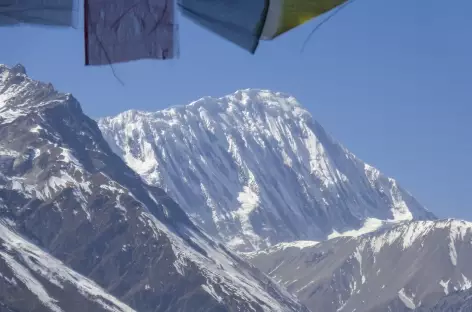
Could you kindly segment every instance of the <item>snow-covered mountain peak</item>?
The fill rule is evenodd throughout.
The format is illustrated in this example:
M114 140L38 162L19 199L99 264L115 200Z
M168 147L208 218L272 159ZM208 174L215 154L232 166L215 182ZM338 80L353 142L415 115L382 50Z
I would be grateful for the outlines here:
M4 65L0 65L0 123L10 123L17 118L33 113L45 108L57 105L66 105L72 109L77 109L79 114L82 112L79 104L75 98L70 94L66 94L56 91L51 83L45 83L34 80L27 76L25 66L18 64L11 68Z
M26 69L22 64L19 63L17 64L11 68L11 71L17 73L25 75L27 74ZM0 67L2 66L0 63Z
M201 98L186 105L175 106L155 112L149 112L132 109L124 112L119 115L123 120L130 121L138 121L143 118L160 118L168 120L172 119L177 120L182 114L207 114L211 116L221 114L227 114L227 115L244 113L250 117L258 117L263 113L267 113L273 116L278 116L290 118L305 116L311 119L311 114L301 106L299 102L291 95L283 93L260 89L243 89L222 97L216 97L206 96Z
M291 111L297 108L301 109L302 107L300 103L291 95L281 92L277 92L265 89L259 89L250 88L238 90L232 94L229 94L219 98L208 96L202 98L189 104L189 106L195 106L199 107L210 106L213 104L221 105L228 104L239 106L249 106L254 105L272 107L280 107L286 111Z
M436 219L433 215L420 204L393 179L385 176L373 167L364 163L331 137L291 95L266 90L247 89L219 98L205 97L186 106L174 107L153 113L130 111L97 121L105 137L115 152L149 183L164 188L183 207L193 220L211 234L220 237L230 246L241 251L256 250L279 243L300 240L323 241L331 236L363 228L368 219L397 222L407 220Z
M263 108L268 109L272 109L285 112L290 112L295 114L306 113L308 112L303 109L300 103L292 96L285 93L262 89L242 89L244 90L239 90L232 94L223 97L215 100L222 102L226 102L230 105L240 108L259 109ZM214 100L216 98L210 98Z

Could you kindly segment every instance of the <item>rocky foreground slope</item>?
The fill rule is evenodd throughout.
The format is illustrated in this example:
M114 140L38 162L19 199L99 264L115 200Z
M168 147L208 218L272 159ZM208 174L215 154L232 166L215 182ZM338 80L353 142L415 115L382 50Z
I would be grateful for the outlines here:
M277 245L265 250L246 254L247 259L295 294L313 311L355 311L372 312L390 311L395 312L412 311L421 306L426 311L437 303L443 296L472 287L472 223L456 220L408 222L358 237L342 237L324 242L296 242Z
M14 232L10 227L11 221L5 218L0 225L0 311L48 311L93 312L98 311L121 312L130 312L135 311L109 294L94 282L73 271L64 264Z

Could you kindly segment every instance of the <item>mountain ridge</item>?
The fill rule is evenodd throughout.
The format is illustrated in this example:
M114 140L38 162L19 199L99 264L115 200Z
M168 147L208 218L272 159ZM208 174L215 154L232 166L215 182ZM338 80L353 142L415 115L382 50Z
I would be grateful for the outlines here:
M55 300L66 297L94 307L91 311L120 310L191 312L261 311L308 312L307 306L315 311L362 311L367 312L456 311L470 307L472 240L472 223L454 219L439 220L393 179L385 176L372 166L364 163L331 137L294 98L286 94L250 88L221 98L206 97L182 107L154 113L126 112L127 119L111 118L98 120L100 126L84 114L78 102L72 95L56 92L52 85L30 80L23 65L10 69L0 65L0 239L0 286L0 310L12 311L32 306L58 312ZM102 291L102 297L113 302L108 310L79 291L88 280ZM41 298L24 283L17 282L27 275L45 290L47 296ZM26 295L25 307L9 299ZM198 214L209 216L210 225L198 221ZM159 174L166 183L157 185ZM70 311L66 302L58 307ZM232 244L227 248L217 240ZM62 291L54 287L67 285ZM293 294L307 305L300 304Z
M387 311L402 312L415 310L430 311L443 297L457 291L466 291L472 288L472 270L468 264L472 256L472 223L462 220L446 219L430 221L411 221L356 237L340 237L323 242L298 244L296 242L274 246L262 251L245 254L246 258L296 295L311 309L329 311L351 311L376 312Z
M11 70L5 66L0 66L0 220L8 220L15 231L78 273L94 281L122 302L139 311L209 311L213 312L251 310L259 312L266 311L309 311L291 295L279 287L257 269L202 232L190 220L185 212L161 189L147 184L112 151L104 139L95 121L84 115L80 105L72 96L55 91L52 85L38 82L25 75L25 70ZM13 302L7 309L17 309Z

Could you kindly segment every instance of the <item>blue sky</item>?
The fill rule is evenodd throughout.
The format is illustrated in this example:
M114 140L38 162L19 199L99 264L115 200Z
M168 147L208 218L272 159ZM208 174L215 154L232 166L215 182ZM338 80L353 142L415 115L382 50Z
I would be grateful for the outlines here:
M472 193L472 22L472 0L455 0L451 3L441 0L357 0L331 20L312 37L304 52L300 52L304 39L320 19L313 21L270 42L262 43L255 56L180 18L180 59L170 61L139 61L115 66L116 72L126 85L121 85L114 77L109 67L83 67L83 36L80 29L56 29L37 27L0 28L0 63L12 65L21 61L33 78L53 83L59 90L72 93L81 101L84 111L93 117L112 115L128 109L157 110L173 105L182 105L206 95L221 96L242 88L265 88L293 94L329 132L359 157L395 178L424 204L440 217L457 217L472 220L472 204L468 196Z

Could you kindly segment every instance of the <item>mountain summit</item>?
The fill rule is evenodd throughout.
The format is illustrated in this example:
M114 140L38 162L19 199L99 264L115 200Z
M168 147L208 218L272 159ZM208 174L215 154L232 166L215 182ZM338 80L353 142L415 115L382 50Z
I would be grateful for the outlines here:
M175 107L156 112L128 111L113 117L98 120L99 127L114 151L150 184L163 188L173 197L195 222L209 233L220 238L232 248L241 251L254 251L282 242L301 240L322 240L349 232L367 232L388 224L411 220L428 220L436 218L393 179L383 175L375 168L361 161L332 138L291 95L265 90L247 89L219 98L205 97L186 106Z

